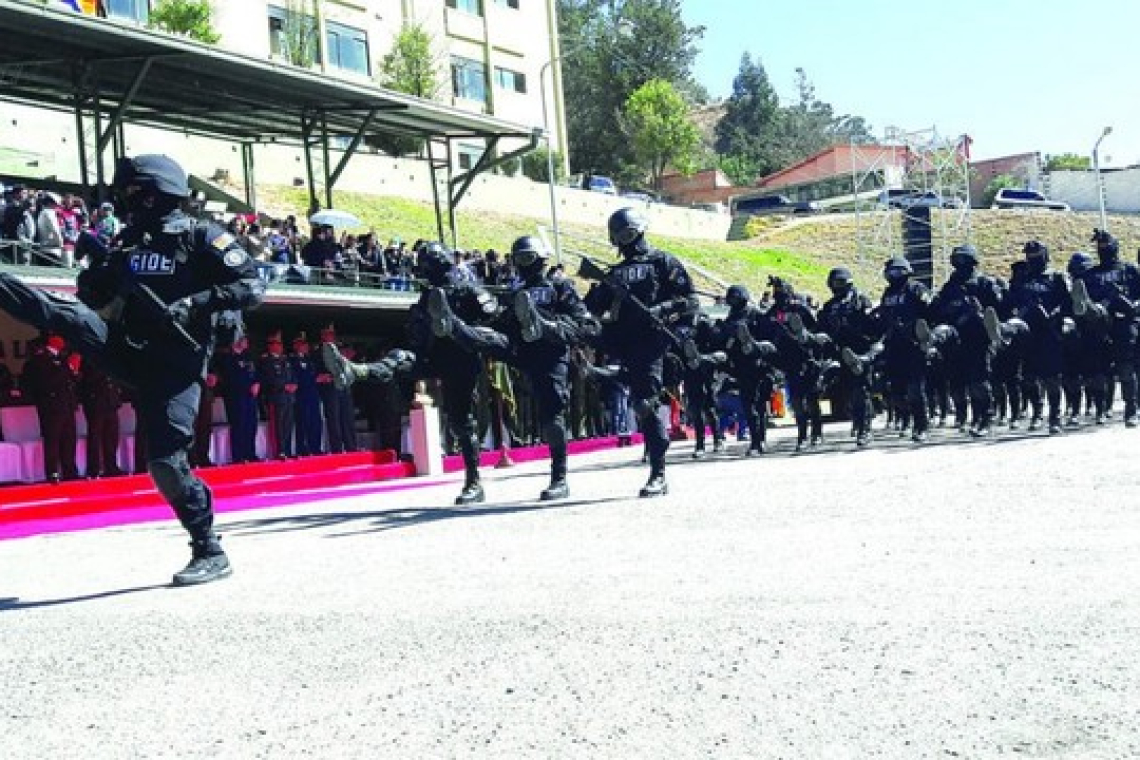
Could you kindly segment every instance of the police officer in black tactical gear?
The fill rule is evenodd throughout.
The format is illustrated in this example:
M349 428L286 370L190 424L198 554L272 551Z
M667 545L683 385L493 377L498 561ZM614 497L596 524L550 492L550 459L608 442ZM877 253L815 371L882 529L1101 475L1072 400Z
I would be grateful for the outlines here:
M1110 325L1111 357L1116 378L1119 382L1125 406L1124 413L1126 426L1131 427L1138 425L1136 355L1138 330L1137 323L1137 303L1140 299L1140 269L1135 265L1122 261L1119 254L1119 242L1105 230L1094 230L1093 239L1097 245L1099 264L1073 285L1073 313L1078 317L1086 317L1091 314L1097 319L1107 319ZM1112 382L1112 376L1097 379L1103 387L1106 397L1112 396L1108 391Z
M634 208L621 208L610 216L607 223L610 243L620 252L621 261L611 267L605 279L587 294L586 305L603 323L598 342L601 349L621 362L629 381L631 404L645 439L650 471L649 479L640 492L640 497L655 497L668 493L663 469L670 440L665 425L656 412L663 385L664 356L678 341L669 326L689 322L698 309L691 280L684 266L673 256L650 245L645 236L649 221Z
M1095 424L1103 424L1107 401L1102 384L1096 380L1109 375L1108 325L1106 321L1077 318L1074 313L1071 328L1063 332L1063 381L1069 418L1067 425L1074 427L1079 426L1083 399L1086 409L1092 414ZM1097 264L1092 256L1084 252L1072 253L1065 269L1072 283L1083 280Z
M916 320L916 336L925 350L935 348L944 354L948 388L954 403L958 430L966 431L968 398L973 424L969 431L972 436L980 437L989 436L994 401L991 380L991 360L1000 340L997 308L1002 304L1003 294L995 279L978 272L979 257L975 247L968 244L955 247L950 256L953 272L930 303L929 316L936 326L932 331L926 319L921 317Z
M1024 277L1011 287L1006 297L1006 313L1023 321L1029 327L1024 354L1023 386L1032 412L1029 429L1034 430L1041 426L1043 401L1048 400L1048 429L1050 434L1061 433L1063 356L1062 341L1065 319L1071 309L1071 293L1065 275L1050 268L1049 248L1037 240L1030 240L1023 247L1025 266Z
M879 329L883 337L881 352L886 376L893 394L904 402L913 423L912 440L917 443L925 442L928 435L929 420L926 393L926 354L916 339L917 320L927 318L931 301L930 291L922 283L912 280L913 270L909 261L903 256L896 256L887 261L884 267L884 279L888 282L877 308ZM855 357L858 366L865 367L879 355L880 350L876 344L866 355Z
M81 273L77 285L81 301L30 288L9 273L0 272L0 308L19 320L43 329L59 331L87 360L101 364L113 378L132 388L140 426L147 440L148 469L155 484L191 537L192 561L173 578L176 585L200 584L230 575L231 567L214 531L211 490L191 471L188 460L200 390L213 344L214 325L219 311L251 309L262 301L265 287L248 255L223 228L200 223L185 215L180 207L189 194L186 174L174 160L158 154L119 159L112 184L130 220L119 245L110 251L91 249L92 265Z
M744 455L749 457L761 455L767 451L768 403L774 389L778 372L774 364L777 348L773 341L777 328L768 315L753 304L748 289L741 285L731 285L726 289L725 302L729 308L720 329L720 346L727 356L727 371L736 381L750 433L749 445Z
M841 354L862 355L870 351L876 337L876 325L872 315L873 305L870 299L856 288L850 270L844 267L837 267L830 271L827 278L827 286L833 295L823 305L818 315L819 328L831 337L833 343ZM840 384L848 401L857 447L866 447L871 441L871 421L873 412L871 394L871 373L863 370L859 362L844 362L845 371L840 378Z
M724 433L720 426L716 409L717 370L727 363L727 355L718 349L719 335L710 317L703 313L696 315L693 326L679 329L682 338L681 357L682 366L681 375L687 419L694 430L694 449L692 455L693 459L702 459L706 454L706 428L711 428L713 437L713 453L721 453L724 449Z
M805 300L798 295L791 283L780 277L769 277L773 302L768 312L769 320L784 328L776 332L777 365L783 370L797 427L796 451L802 451L807 444L814 448L822 444L822 422L821 397L834 379L839 364L827 358L833 347L830 337L825 333L817 333L817 319Z
M517 366L528 380L536 403L539 429L551 452L551 477L549 485L539 495L545 501L566 498L569 494L567 479L567 439L566 412L569 401L569 368L571 347L597 334L597 324L566 278L551 279L546 272L550 254L543 240L533 236L522 236L511 247L511 261L523 282L509 297L511 306L489 325L471 326L450 309L449 299L442 290L429 301L429 309L434 319L444 323L438 332L469 350Z

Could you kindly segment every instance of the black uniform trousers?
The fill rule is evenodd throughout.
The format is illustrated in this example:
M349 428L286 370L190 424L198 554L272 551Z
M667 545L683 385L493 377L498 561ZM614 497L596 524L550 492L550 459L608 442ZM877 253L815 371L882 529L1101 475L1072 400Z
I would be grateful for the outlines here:
M120 474L117 459L120 429L117 409L110 406L89 404L84 406L84 413L87 423L87 442L86 473L88 477L94 477Z
M911 339L896 331L888 336L884 344L883 357L885 373L893 391L905 399L905 405L911 416L914 433L925 433L929 425L928 409L926 393L926 356L920 347ZM909 334L913 334L914 330L912 324L908 329Z
M251 462L256 460L256 437L259 419L257 404L257 397L252 395L247 388L227 389L224 396L224 402L229 429L231 448L231 463Z
M74 409L66 405L46 404L37 406L37 410L43 443L44 470L48 478L72 480L79 478L76 460L77 433Z
M295 412L294 395L287 393L280 393L267 400L267 412L269 424L269 435L272 446L273 455L277 458L288 458L297 456L294 444Z

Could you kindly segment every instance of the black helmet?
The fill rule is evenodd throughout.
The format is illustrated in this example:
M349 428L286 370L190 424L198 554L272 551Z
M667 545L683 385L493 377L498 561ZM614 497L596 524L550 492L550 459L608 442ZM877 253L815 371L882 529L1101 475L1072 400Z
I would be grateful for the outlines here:
M903 256L895 256L888 260L884 267L884 277L890 284L896 284L906 280L914 273L910 261Z
M1108 261L1115 260L1119 254L1119 245L1117 239L1106 230L1094 229L1093 235L1091 240L1097 243L1097 255L1103 261Z
M536 236L524 236L519 238L512 244L511 253L511 259L520 272L531 271L542 268L550 257L550 253L544 241Z
M1088 253L1082 252L1074 252L1070 258L1067 267L1068 274L1073 277L1078 277L1092 269L1096 265L1093 259Z
M783 278L778 276L769 276L768 281L774 301L782 304L787 302L791 298L795 296L795 290L792 284Z
M1047 269L1049 262L1049 251L1048 247L1036 240L1030 240L1025 245L1023 249L1025 260L1028 264L1030 269L1035 273L1039 273L1043 272Z
M842 295L849 291L853 283L853 276L849 269L844 267L836 267L831 270L827 277L827 287L836 295Z
M418 252L415 266L418 275L434 285L439 285L445 282L448 274L454 265L453 259L449 251L440 242L432 241L423 246Z
M157 192L180 199L187 198L190 194L187 175L180 165L172 159L164 155L151 154L137 156L133 158L123 157L117 161L112 183L114 189L121 192L133 186L145 189L152 189Z
M609 217L608 224L609 237L612 245L621 248L631 245L643 236L648 227L648 222L642 214L633 208L628 207L617 210Z
M953 247L950 258L951 266L958 271L970 271L977 267L979 259L977 249L972 245L966 244Z
M119 197L119 205L130 218L132 224L140 224L144 227L153 226L159 220L176 209L190 194L186 173L178 163L164 155L149 154L137 156L133 158L123 157L117 161L111 187Z
M725 296L725 303L729 306L730 311L737 312L745 307L751 299L750 293L746 287L742 285L732 285L727 288Z

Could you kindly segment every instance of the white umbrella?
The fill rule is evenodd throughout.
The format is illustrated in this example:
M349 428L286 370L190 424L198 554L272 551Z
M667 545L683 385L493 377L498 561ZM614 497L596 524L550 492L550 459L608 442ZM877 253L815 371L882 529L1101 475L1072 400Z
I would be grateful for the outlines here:
M312 224L342 228L363 226L363 222L354 215L348 212L332 209L324 209L312 215L309 220Z

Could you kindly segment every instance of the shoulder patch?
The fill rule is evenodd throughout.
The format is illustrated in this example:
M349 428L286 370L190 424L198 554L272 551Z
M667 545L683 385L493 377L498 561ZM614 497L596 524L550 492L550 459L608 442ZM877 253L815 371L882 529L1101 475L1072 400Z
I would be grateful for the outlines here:
M224 262L228 267L235 268L240 266L246 261L246 253L240 249L233 249L226 252L224 256Z
M235 238L230 233L223 233L223 234L214 239L210 244L220 251L223 251L235 242Z

